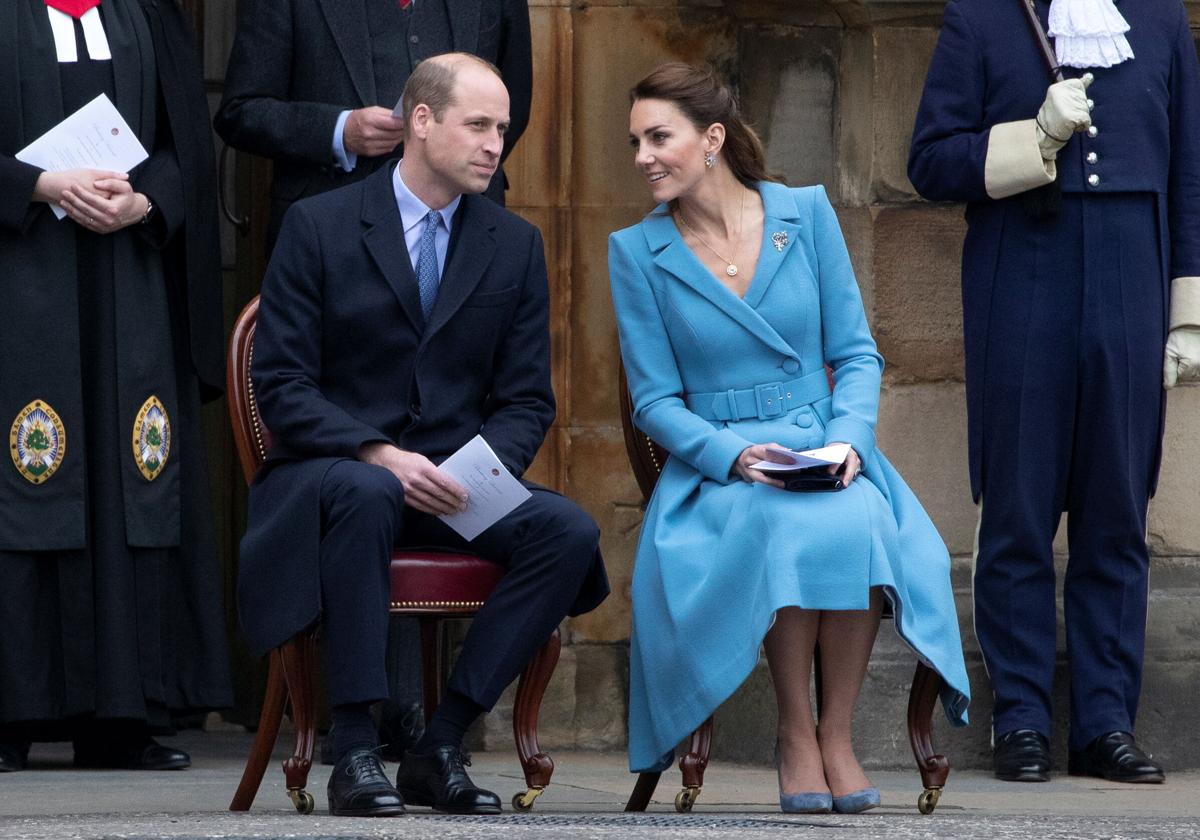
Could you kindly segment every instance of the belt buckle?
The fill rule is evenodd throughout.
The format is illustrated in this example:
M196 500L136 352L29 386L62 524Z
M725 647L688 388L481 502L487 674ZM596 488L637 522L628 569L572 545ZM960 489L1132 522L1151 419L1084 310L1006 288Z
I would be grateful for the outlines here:
M781 416L786 413L783 397L783 387L781 381L755 386L754 391L758 418L764 420Z

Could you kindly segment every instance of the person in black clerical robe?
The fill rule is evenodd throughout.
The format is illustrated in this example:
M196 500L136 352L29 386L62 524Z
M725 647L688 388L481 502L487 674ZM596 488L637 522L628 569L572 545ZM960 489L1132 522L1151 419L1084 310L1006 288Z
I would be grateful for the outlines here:
M200 426L201 403L221 392L223 342L211 138L198 60L179 6L172 0L13 0L0 4L0 269L0 421L9 432L9 455L0 470L0 772L24 769L31 741L72 739L76 766L177 770L191 763L188 754L156 743L152 735L171 731L174 718L231 704L221 594ZM85 168L48 172L16 159L18 151L102 93L110 99L150 155L128 174ZM119 128L106 126L90 140L98 145ZM67 213L61 221L51 212L55 204Z

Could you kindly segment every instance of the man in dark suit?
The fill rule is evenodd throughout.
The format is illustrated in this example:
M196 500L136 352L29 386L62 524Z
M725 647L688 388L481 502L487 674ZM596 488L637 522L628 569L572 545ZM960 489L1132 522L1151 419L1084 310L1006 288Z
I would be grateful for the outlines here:
M934 54L914 130L908 173L919 193L932 200L967 201L962 278L971 485L981 511L974 579L975 627L993 691L994 773L1006 781L1047 781L1056 649L1056 576L1052 544L1062 512L1067 512L1070 556L1064 579L1063 609L1070 674L1068 773L1136 783L1162 783L1164 770L1135 740L1147 612L1147 507L1158 477L1167 387L1200 371L1200 67L1185 8L1178 0L1086 4L1076 17L1061 0L1030 4L1055 38L1055 60L1068 78L1053 84L1019 2L951 0Z
M214 120L217 131L230 146L270 158L274 163L267 237L268 254L273 247L286 209L296 200L364 179L395 155L402 141L403 121L391 115L414 64L427 57L456 50L475 54L498 65L511 96L510 123L501 155L502 164L529 121L532 80L530 30L527 0L247 0L228 66L224 97ZM388 652L391 698L381 709L380 726L385 756L398 758L401 750L419 736L423 725L419 690L413 689L419 679L419 636L414 619L392 619ZM484 194L503 205L506 182L503 170L497 170ZM329 761L328 749L322 749L322 759Z
M527 0L250 0L240 23L227 70L225 93L215 119L216 130L229 145L274 160L267 248L273 247L285 211L295 200L363 179L384 164L402 142L402 122L391 115L414 64L428 57L454 50L475 54L498 66L511 97L511 123L501 156L502 163L528 124L532 85L532 60ZM485 194L504 205L504 172L498 169Z
M332 814L385 816L403 812L403 800L457 813L499 813L498 797L473 785L463 768L461 741L468 724L490 707L563 618L595 608L609 592L594 521L565 497L526 482L533 496L468 544L437 517L463 507L467 492L434 465L480 434L508 469L519 477L532 461L555 414L549 374L548 285L541 238L537 229L481 196L498 165L509 120L508 97L496 67L457 52L427 60L416 67L405 88L406 156L356 184L299 202L289 211L263 285L252 375L263 419L274 435L273 447L251 490L248 530L242 544L239 589L241 620L253 649L263 653L319 619L327 665L336 765L328 787ZM368 704L384 697L389 557L395 545L439 545L471 551L506 566L507 573L472 623L443 699L420 742L404 757L395 789L380 769Z

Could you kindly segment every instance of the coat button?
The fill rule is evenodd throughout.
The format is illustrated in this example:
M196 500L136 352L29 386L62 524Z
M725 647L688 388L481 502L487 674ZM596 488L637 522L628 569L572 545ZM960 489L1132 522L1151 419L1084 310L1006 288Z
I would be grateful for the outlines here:
M1090 186L1096 187L1100 184L1101 180L1100 175L1093 173L1087 179Z
M806 449L813 449L820 448L823 443L823 438L820 436L814 436L809 438L806 445Z
M415 44L419 44L419 36L415 35L410 35L409 39L410 43Z
M800 364L797 359L789 357L790 358L785 358L781 365L782 369L789 374L794 374L799 370Z
M813 417L810 411L805 410L797 414L795 421L796 425L802 428L808 428L812 426L813 422Z
M1097 137L1099 133L1099 128L1095 125L1090 125L1086 132L1088 137L1093 138Z
M1098 154L1094 151L1087 153L1086 162L1091 165L1097 164L1099 159Z

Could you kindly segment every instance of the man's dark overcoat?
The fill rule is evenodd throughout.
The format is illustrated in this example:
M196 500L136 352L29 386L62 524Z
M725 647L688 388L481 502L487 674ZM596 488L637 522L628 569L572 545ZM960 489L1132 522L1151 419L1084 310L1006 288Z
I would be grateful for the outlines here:
M245 5L226 75L226 91L214 121L217 131L231 146L274 160L269 242L273 243L286 209L296 200L357 181L379 168L391 155L361 159L349 173L335 165L331 151L332 136L340 111L371 106L393 107L396 101L381 101L374 63L367 5L379 0L252 0ZM425 30L448 18L450 32L423 37L409 32L409 42L399 51L396 82L400 89L415 63L440 51L470 52L498 66L510 96L510 126L506 134L502 162L528 125L532 93L532 52L527 0L416 0L411 27ZM503 170L496 173L487 194L502 204L505 182ZM432 24L424 24L424 15L431 15Z
M393 189L394 163L358 183L298 202L289 211L263 287L251 374L262 414L274 440L267 461L251 488L249 527L240 548L239 609L251 648L264 653L317 620L321 606L319 563L321 481L332 463L355 458L362 444L389 441L439 462L480 433L511 472L519 478L532 461L554 417L548 325L548 282L541 235L535 227L479 195L464 195L454 219L449 249L436 302L425 324ZM570 614L586 613L607 595L607 580L599 557Z

